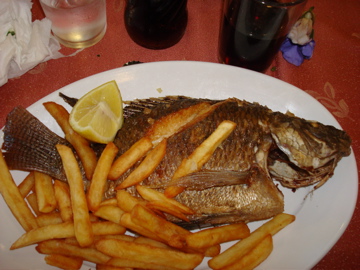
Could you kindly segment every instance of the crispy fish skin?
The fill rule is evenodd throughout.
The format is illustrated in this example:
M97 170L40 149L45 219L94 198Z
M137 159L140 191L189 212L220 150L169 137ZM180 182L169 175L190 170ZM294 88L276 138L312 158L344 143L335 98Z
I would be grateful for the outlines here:
M270 149L272 138L266 127L258 124L259 119L263 122L267 121L267 108L234 99L230 99L222 104L212 113L196 124L169 138L167 144L167 153L154 172L141 184L162 190L170 180L176 169L184 158L188 157L217 127L224 120L234 121L237 125L234 131L215 151L210 159L197 175L204 173L208 179L215 182L221 179L225 181L230 175L223 174L219 177L219 172L233 172L232 177L237 173L251 171L245 182L243 177L239 175L239 179L226 186L206 188L199 190L186 190L175 198L195 210L196 214L190 217L191 223L202 224L219 224L243 221L251 221L269 218L284 211L283 195L277 188L266 171L266 153ZM146 115L141 113L126 120L124 129L119 131L114 142L123 152L129 147L123 143L133 142L142 137L155 121L168 114L177 112L181 109L203 102L216 103L217 101L186 99L175 100L171 105L157 105L155 109L146 111ZM113 189L128 175L130 171L111 184L107 194L109 197L113 196ZM140 130L133 128L137 125L146 127ZM127 133L126 130L133 130Z
M283 195L278 189L274 183L261 168L257 166L253 166L250 170L249 176L245 179L240 178L238 183L230 185L199 190L187 190L177 196L176 199L188 206L197 213L189 218L193 224L206 224L215 225L227 223L248 222L270 218L284 211L284 200ZM175 223L179 221L171 217ZM215 172L212 176L217 176Z

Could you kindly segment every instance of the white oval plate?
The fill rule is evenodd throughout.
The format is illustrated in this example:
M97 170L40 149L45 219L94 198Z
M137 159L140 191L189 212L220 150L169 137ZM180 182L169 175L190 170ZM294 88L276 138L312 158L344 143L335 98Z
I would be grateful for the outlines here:
M338 123L328 110L308 94L287 83L259 73L226 65L211 63L183 61L161 62L133 65L103 72L78 81L64 87L40 100L27 109L36 116L52 130L61 135L62 132L50 115L43 108L42 103L46 101L55 101L71 109L57 94L61 92L72 97L80 97L90 90L110 80L116 80L121 91L124 100L172 95L184 95L194 97L220 99L235 97L266 105L273 110L284 112L288 110L298 116L311 120L316 120L340 128ZM281 188L285 197L285 212L296 215L296 221L279 233L274 238L274 251L266 261L260 265L258 269L309 269L322 259L344 232L352 216L355 207L358 189L358 178L355 158L352 154L339 162L334 175L324 186L305 199L311 188L300 189L294 193L290 189ZM33 246L13 251L8 251L11 244L24 233L1 198L0 203L0 269L54 269L44 263L43 255L37 254ZM22 172L12 171L16 183L20 183L26 174ZM197 269L209 269L206 258ZM251 231L259 226L262 222L250 223ZM92 264L84 264L82 269L94 268ZM222 250L228 247L233 243L227 243L222 246Z

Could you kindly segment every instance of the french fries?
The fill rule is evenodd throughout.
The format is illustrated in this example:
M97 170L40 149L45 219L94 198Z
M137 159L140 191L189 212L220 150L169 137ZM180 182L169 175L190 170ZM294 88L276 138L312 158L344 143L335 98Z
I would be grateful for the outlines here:
M40 215L36 217L37 222L40 228L41 227L42 227L53 224L58 224L63 223L63 220L59 212L55 212L55 211L50 213L44 214L40 214Z
M283 213L276 216L272 219L268 221L253 232L251 233L249 237L245 238L234 245L222 253L208 261L208 265L213 269L222 269L227 266L234 264L237 260L241 258L247 254L253 249L268 235L272 236L282 229L295 220L295 216Z
M213 153L216 149L231 133L235 129L236 125L233 121L223 121L211 135L197 147L191 155L187 158L185 158L175 172L169 184L169 187L166 188L164 193L168 197L174 197L183 191L186 187L176 186L176 180L188 174L198 171L211 157Z
M27 232L21 236L18 240L14 242L10 248L12 250L16 249L51 239L60 238L69 238L75 236L74 225L73 223L62 223L58 224L53 224L37 228Z
M133 208L138 204L140 204L144 205L147 203L139 198L133 196L128 192L124 190L118 190L116 194L117 202L119 207L124 211L128 213L130 213Z
M138 234L149 238L160 242L163 242L163 239L151 231L144 227L134 222L130 214L131 213L126 213L122 215L120 223L121 225Z
M273 244L271 235L266 235L256 246L245 255L231 265L228 265L220 269L226 270L239 269L247 270L251 270L255 268L269 256L273 249Z
M61 105L54 102L47 102L43 104L46 109L53 117L57 122L65 134L66 139L75 149L79 157L84 168L85 173L86 177L90 180L94 172L95 166L97 162L97 158L95 152L90 146L90 142L73 130L69 123L69 114L65 108Z
M42 213L49 213L55 210L56 206L56 201L54 192L54 188L52 183L52 179L50 176L40 172L34 172L35 184L35 191L37 198L38 206L38 210Z
M64 240L48 240L40 243L35 247L37 251L42 254L58 254L67 256L70 254L74 257L80 258L84 260L98 264L104 264L112 258L93 248L85 248L70 244L66 243Z
M108 265L104 265L98 264L96 266L96 270L133 270L133 268L127 267L120 267Z
M0 191L6 203L10 209L14 216L18 221L20 225L24 228L25 231L29 231L38 227L34 214L31 211L15 183L11 175L7 165L4 159L2 152L0 154Z
M24 199L28 194L29 194L31 190L33 190L35 183L34 172L30 172L26 177L18 186L18 188L20 192Z
M181 234L187 234L190 232L185 229L158 216L150 210L143 206L138 204L132 209L131 214L131 218L136 225L141 226L145 226L145 228L167 243L169 243L171 239L174 235Z
M37 228L27 232L21 236L18 240L14 242L10 249L16 249L37 243L47 240L56 239L69 238L76 237L76 225L70 221L65 223L58 223L52 224ZM90 224L93 235L106 235L121 234L125 233L126 229L122 226L118 224L111 222L93 222ZM82 243L76 238L76 239L81 247Z
M122 216L125 212L117 206L109 205L104 205L99 208L94 212L93 213L94 215L103 219L111 221L115 223L120 224L120 221Z
M51 102L44 104L46 108L57 121L80 158L90 184L86 192L79 166L72 149L64 145L56 145L62 161L68 183L62 182L42 173L32 172L16 187L1 152L0 159L0 191L13 214L25 231L12 245L10 249L16 249L35 244L38 252L46 255L44 259L47 264L64 269L80 269L84 261L95 263L97 270L131 270L135 269L178 270L194 269L203 261L204 257L211 257L207 264L213 270L254 269L269 256L273 249L273 236L279 231L295 220L294 216L284 213L276 216L251 233L246 223L230 224L198 231L193 233L167 220L169 214L186 222L195 211L173 199L185 188L176 185L179 178L199 170L209 160L216 149L231 133L235 127L235 122L223 121L218 127L176 170L171 182L166 188L164 193L149 187L140 185L158 166L166 153L167 138L201 120L219 105L211 105L205 102L157 120L147 133L126 152L115 160L118 150L114 143L107 144L98 161L88 141L73 131L68 122L68 114L62 106ZM136 163L136 167L116 189L116 198L105 199L105 191L108 180L116 180ZM236 240L237 242L221 253L220 244ZM126 232L136 233L136 236L125 235Z
M115 160L110 170L108 177L111 180L115 180L118 178L130 168L148 152L153 146L153 145L150 139L146 137L143 137L138 141L127 151Z
M162 202L166 204L170 207L172 206L177 209L182 213L186 215L191 215L196 213L191 209L183 204L180 203L174 199L166 197L163 193L160 192L150 188L144 187L146 186L137 185L136 188L139 193L144 199L149 201L152 202L157 201Z
M50 255L46 255L44 259L47 264L63 269L69 269L73 270L80 269L83 263L83 260L79 258L56 254L52 254Z
M34 213L35 213L36 216L38 216L42 214L39 210L38 207L38 203L36 193L30 193L26 198L26 200Z
M247 237L250 235L250 231L248 227L245 223L238 223L216 227L211 228L199 231L195 233L191 234L182 235L178 235L171 240L171 245L178 248L183 248L187 247L195 250L198 249L202 249L230 241L242 239Z
M74 226L76 239L77 239L81 247L85 247L91 245L93 241L93 234L90 220L88 207L87 202L84 191L84 186L79 166L74 155L72 151L69 147L62 145L57 145L56 147L61 157L63 164L65 172L70 188L70 193L71 201L73 212Z
M87 195L87 200L90 211L95 211L98 209L103 198L103 196L106 186L107 176L110 170L112 164L115 157L118 152L118 148L116 147L114 143L110 142L106 146L99 159L95 169L94 173Z
M73 219L73 213L71 203L70 192L69 185L66 183L55 179L54 184L55 198L57 203L58 209L60 213L61 217L64 222L71 222Z
M166 151L167 140L165 139L164 139L153 149L147 154L145 158L137 168L115 189L124 189L134 185L138 184L144 180L146 178L154 171L161 161L165 155Z
M145 244L134 242L123 241L115 239L101 239L96 244L96 248L103 253L109 256L133 261L139 261L151 262L151 264L159 265L170 268L175 266L179 269L193 269L200 264L204 256L200 254L191 254L180 252L180 251L152 246ZM132 267L131 265L127 265L127 267Z
M198 104L197 104L170 114L159 119L150 127L145 136L150 138L151 142L156 145L156 144L164 139L168 138L177 133L195 124L203 119L220 105L222 102L212 105L207 102L203 102Z

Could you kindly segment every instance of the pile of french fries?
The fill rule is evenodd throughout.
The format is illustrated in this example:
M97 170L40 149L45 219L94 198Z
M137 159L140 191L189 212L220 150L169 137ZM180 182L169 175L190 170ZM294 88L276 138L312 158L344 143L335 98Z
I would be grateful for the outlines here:
M200 170L215 150L234 128L234 123L226 121L189 156L179 167L165 193L141 185L142 181L147 178L161 161L165 154L167 138L183 127L194 121L194 117L183 120L183 126L177 122L176 129L169 129L162 135L155 131L141 139L125 153L116 159L118 149L112 142L107 145L98 160L89 143L78 134L74 132L68 123L68 113L62 106L52 102L44 103L46 108L59 124L65 134L66 139L72 144L83 165L86 177L90 180L90 187L85 191L83 177L73 149L63 145L56 146L62 160L68 183L60 181L40 172L31 172L17 187L1 152L0 157L0 192L14 216L26 232L12 244L11 249L34 245L37 252L45 255L45 263L63 269L80 269L85 261L94 263L99 270L162 269L170 270L193 269L203 262L204 257L211 257L208 262L210 269L253 269L268 257L273 248L272 239L273 235L296 219L292 214L279 214L251 233L246 223L239 223L210 228L196 232L189 231L167 220L167 214L189 222L188 216L194 214L193 210L172 198L185 189L176 185L176 180L184 175ZM108 179L116 179L141 159L142 163L117 187L116 197L104 200L104 194ZM229 249L221 252L221 243L236 241ZM125 189L134 185L139 196L134 196ZM206 112L197 112L202 116L211 109L205 105ZM165 118L164 125L168 126L170 120ZM159 130L165 130L158 122Z

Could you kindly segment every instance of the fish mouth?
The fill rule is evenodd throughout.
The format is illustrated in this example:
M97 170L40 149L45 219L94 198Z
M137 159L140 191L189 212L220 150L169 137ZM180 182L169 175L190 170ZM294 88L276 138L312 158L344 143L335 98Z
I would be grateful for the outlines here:
M280 182L282 186L289 188L295 189L312 185L317 184L314 188L316 189L323 185L333 174L334 169L337 163L335 158L331 159L326 163L322 166L317 168L307 168L305 169L298 166L294 163L290 161L289 157L283 152L278 148L270 151L268 158L268 170L270 174L273 179Z

